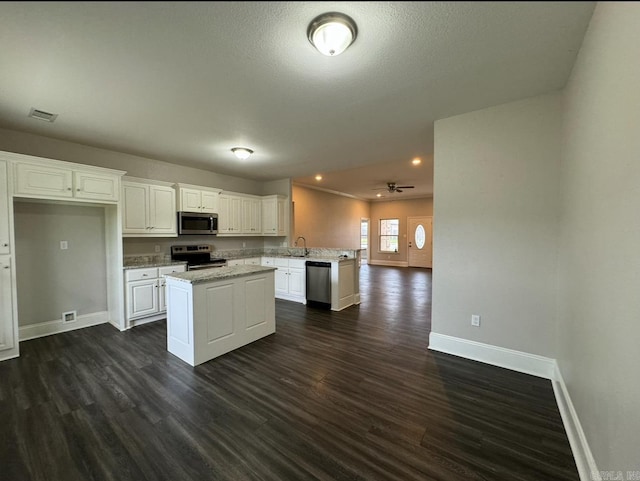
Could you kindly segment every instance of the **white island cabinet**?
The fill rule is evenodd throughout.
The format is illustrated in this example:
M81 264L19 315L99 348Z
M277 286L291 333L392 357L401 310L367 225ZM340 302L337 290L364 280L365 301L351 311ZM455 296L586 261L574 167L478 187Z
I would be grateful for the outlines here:
M274 268L251 265L239 265L192 271L166 276L167 315L167 350L189 364L195 366L250 343L275 332Z

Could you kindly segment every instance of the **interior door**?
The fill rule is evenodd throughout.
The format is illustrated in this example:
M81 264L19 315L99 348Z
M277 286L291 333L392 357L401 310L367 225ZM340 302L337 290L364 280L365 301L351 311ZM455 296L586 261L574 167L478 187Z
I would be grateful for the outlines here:
M432 268L432 217L408 217L408 228L409 250L408 263L410 267L415 267Z

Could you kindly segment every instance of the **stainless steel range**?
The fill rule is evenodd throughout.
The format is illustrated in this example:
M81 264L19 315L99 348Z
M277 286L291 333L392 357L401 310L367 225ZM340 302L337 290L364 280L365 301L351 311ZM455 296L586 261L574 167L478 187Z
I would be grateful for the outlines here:
M227 265L226 259L222 258L211 258L212 247L209 245L176 245L171 247L171 257L172 261L187 261L187 271L222 267Z

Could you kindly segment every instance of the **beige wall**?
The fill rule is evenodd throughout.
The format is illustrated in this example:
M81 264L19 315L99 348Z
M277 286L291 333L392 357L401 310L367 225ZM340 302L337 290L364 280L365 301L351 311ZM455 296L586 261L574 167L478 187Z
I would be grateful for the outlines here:
M215 173L210 171L180 166L161 161L93 147L13 130L0 129L0 150L103 167L126 171L128 176L172 182L179 182L219 188L227 190L259 195L263 193L263 183Z
M283 179L267 182L263 182L215 173L211 171L177 165L162 161L94 147L14 130L0 128L0 150L109 168L126 171L128 176L178 183L185 183L213 187L231 191L257 195L281 194L291 198L291 179Z
M370 212L370 262L374 264L379 261L386 263L392 262L404 265L408 262L407 218L421 216L433 216L433 198L426 198L424 199L418 199L400 200L380 202L372 202ZM379 239L378 241L380 219L398 218L400 236L398 254L382 253L379 252Z
M292 244L299 235L305 237L308 247L318 247L356 249L360 249L360 219L369 217L369 202L294 185L293 190L294 216Z
M76 310L79 316L107 310L105 226L105 213L103 208L97 207L35 203L20 201L14 203L16 248L16 267L19 321L20 326L36 324L61 319L62 312ZM68 242L68 250L60 250L60 243L63 239Z
M561 100L559 94L551 94L469 113L435 122L433 279L432 302L432 331L437 333L555 358L555 310L556 292L558 185L561 127ZM470 323L472 313L481 315L481 327L473 327Z
M599 471L640 471L640 255L640 60L640 3L604 3L597 5L565 92L564 139L562 165L561 204L559 320L557 332L559 341L558 362Z

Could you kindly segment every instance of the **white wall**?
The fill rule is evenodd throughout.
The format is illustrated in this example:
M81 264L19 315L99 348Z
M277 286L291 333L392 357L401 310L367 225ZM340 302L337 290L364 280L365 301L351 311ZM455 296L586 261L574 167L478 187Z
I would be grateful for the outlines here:
M432 332L538 355L555 357L555 311L559 158L560 154L561 104L560 94L549 94L440 120L435 123L433 282ZM471 327L471 314L481 315L481 327Z
M598 3L565 93L565 109L562 168L562 209L559 276L558 362L599 470L616 472L634 470L640 473L640 3Z

